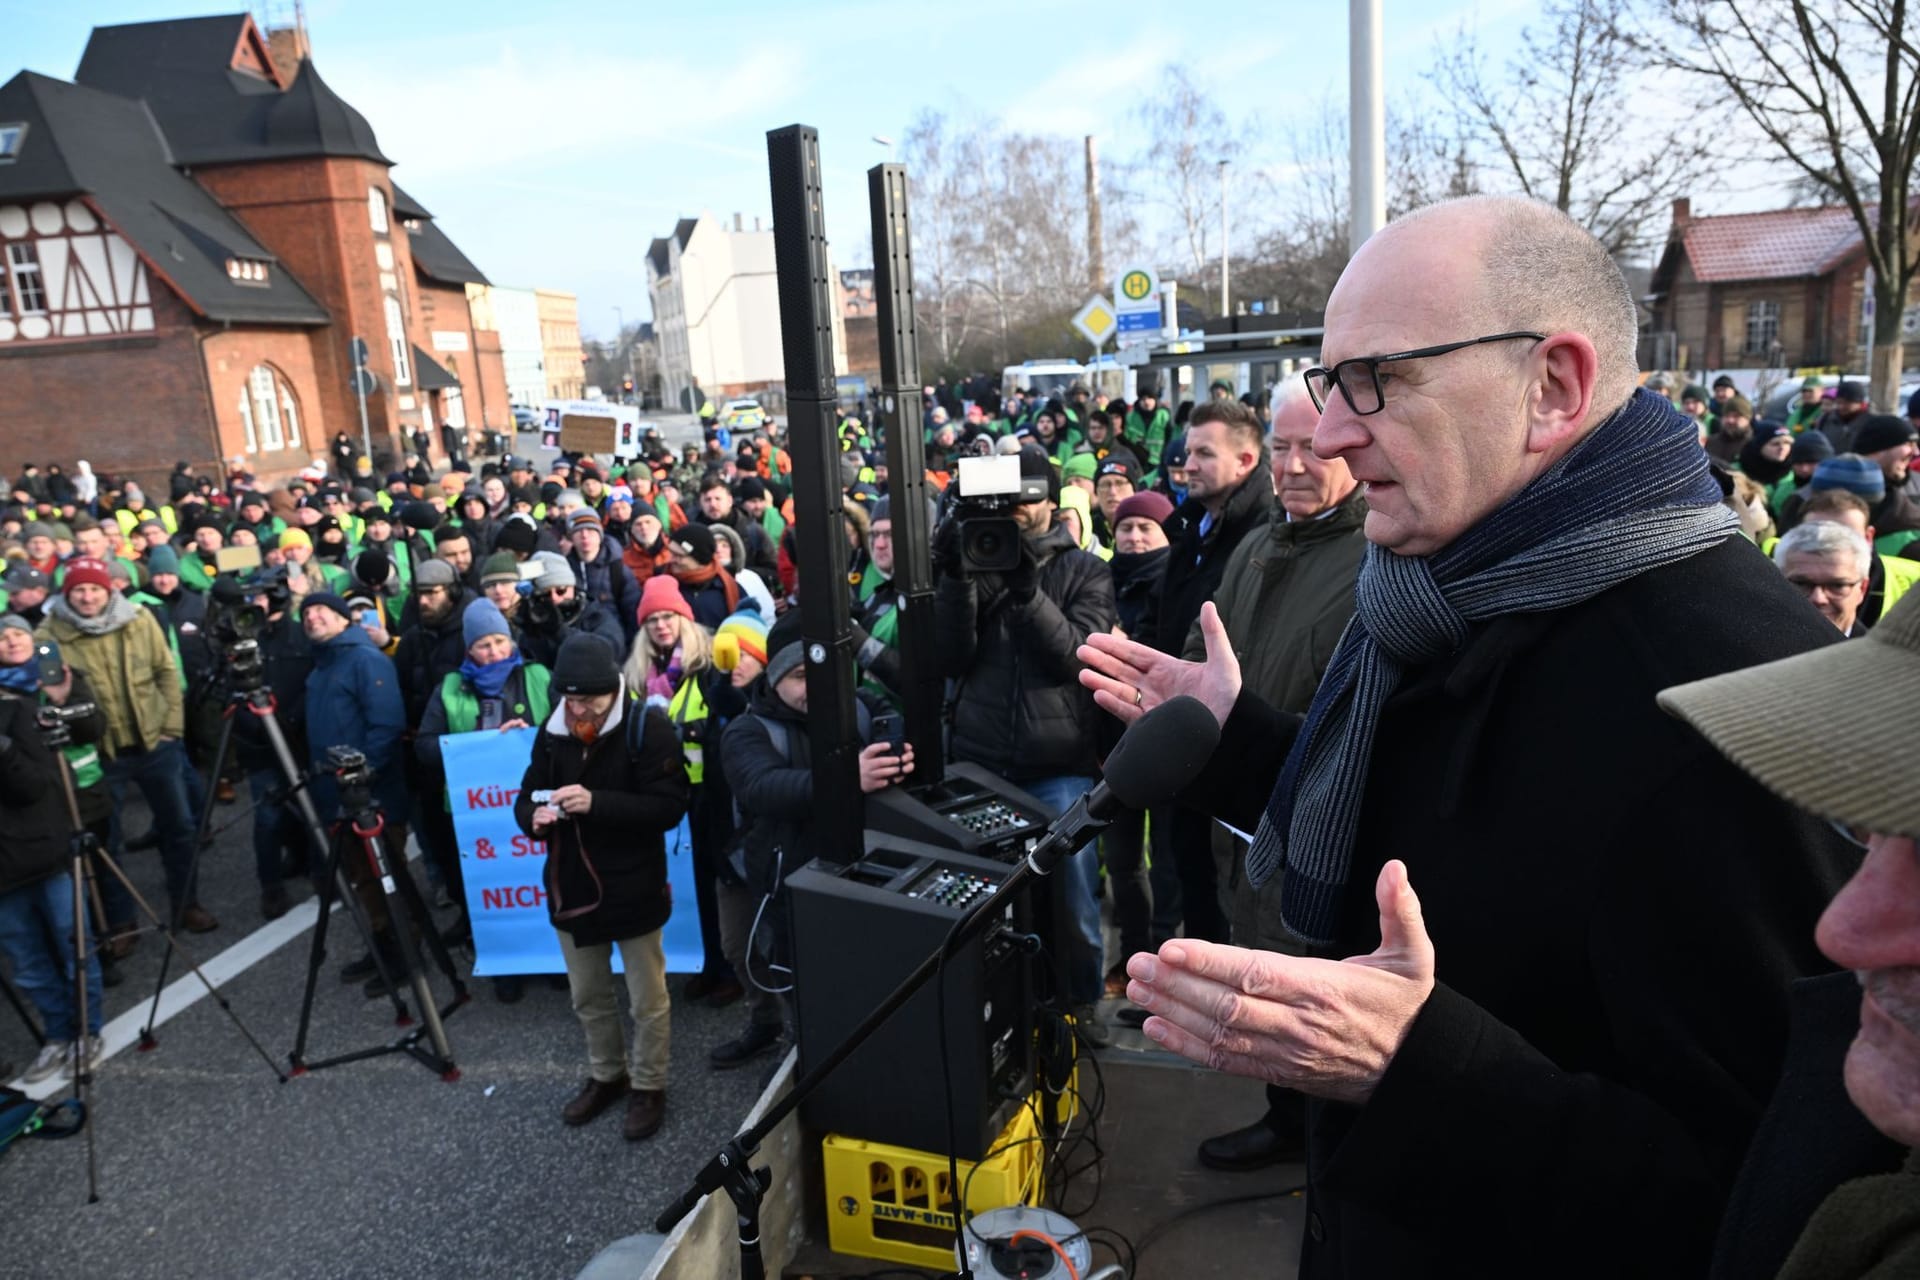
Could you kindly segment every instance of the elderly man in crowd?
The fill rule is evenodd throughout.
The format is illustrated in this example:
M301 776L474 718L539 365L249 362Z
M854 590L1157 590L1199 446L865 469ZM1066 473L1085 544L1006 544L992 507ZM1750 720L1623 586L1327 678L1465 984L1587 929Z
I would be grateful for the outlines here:
M1303 720L1243 693L1239 665L1213 608L1201 613L1208 661L1191 664L1103 634L1081 649L1100 706L1129 720L1181 693L1199 697L1224 724L1212 765L1184 798L1254 836L1246 873L1256 888L1281 878L1280 924L1314 951L1304 958L1180 938L1129 960L1129 997L1149 1009L1148 1038L1182 1056L1309 1094L1306 1227L1301 1276L1697 1275L1786 1049L1788 984L1825 966L1810 943L1815 914L1858 858L1832 829L1770 795L1657 710L1658 690L1839 640L1736 528L1689 423L1661 396L1635 391L1636 310L1617 266L1592 234L1548 206L1515 197L1468 197L1395 220L1356 253L1328 301L1322 367L1304 375L1322 410L1314 452L1347 462L1369 505L1354 617Z
M1863 848L1864 861L1821 916L1816 936L1821 952L1845 971L1797 981L1791 991L1793 1033L1781 1082L1753 1142L1721 1228L1711 1276L1823 1280L1920 1275L1920 1125L1920 977L1920 795L1911 774L1911 727L1920 716L1920 597L1894 607L1868 639L1669 689L1658 700L1774 795L1825 819Z
M1843 525L1825 521L1803 523L1783 536L1775 547L1774 559L1789 583L1802 593L1848 639L1866 632L1856 616L1867 595L1873 552L1865 537Z

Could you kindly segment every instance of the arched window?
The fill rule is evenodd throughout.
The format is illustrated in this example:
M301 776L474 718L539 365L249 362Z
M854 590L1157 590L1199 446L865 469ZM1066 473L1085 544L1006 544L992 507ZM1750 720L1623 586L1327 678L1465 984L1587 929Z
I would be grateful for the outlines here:
M271 366L261 364L251 369L241 389L239 407L245 447L248 452L272 451L299 445L297 400L291 387Z
M412 382L410 363L410 350L401 308L397 298L388 295L385 300L385 315L394 369L394 379L397 386L410 386Z
M391 230L387 203L383 192L378 187L370 187L368 194L368 209L371 228L377 233L386 234Z

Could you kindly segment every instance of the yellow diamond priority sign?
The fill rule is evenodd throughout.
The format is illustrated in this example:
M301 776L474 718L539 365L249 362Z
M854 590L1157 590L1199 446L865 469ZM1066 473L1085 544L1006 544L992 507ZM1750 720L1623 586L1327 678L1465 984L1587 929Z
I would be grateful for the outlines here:
M1096 347L1104 344L1113 334L1118 323L1115 312L1104 296L1096 294L1085 303L1072 319L1073 326Z

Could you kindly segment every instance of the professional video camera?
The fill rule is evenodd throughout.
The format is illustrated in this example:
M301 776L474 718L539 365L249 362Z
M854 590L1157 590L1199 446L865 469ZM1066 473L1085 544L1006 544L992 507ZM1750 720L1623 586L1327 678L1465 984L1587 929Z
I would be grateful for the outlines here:
M246 688L260 677L265 666L258 643L267 626L268 612L252 599L263 589L256 584L239 580L238 573L259 570L260 555L257 547L226 548L217 553L216 574L208 595L207 629L222 655L224 676L240 688Z
M325 766L328 771L334 773L338 784L343 811L351 815L373 808L372 787L373 773L363 752L348 745L336 745L328 748L325 757Z
M1018 456L1000 455L989 457L964 457L959 459L956 486L958 497L950 518L956 522L962 573L1007 572L1019 567L1021 553L1021 530L1011 515L1014 507L1046 499L1048 486L1045 478L1023 478Z

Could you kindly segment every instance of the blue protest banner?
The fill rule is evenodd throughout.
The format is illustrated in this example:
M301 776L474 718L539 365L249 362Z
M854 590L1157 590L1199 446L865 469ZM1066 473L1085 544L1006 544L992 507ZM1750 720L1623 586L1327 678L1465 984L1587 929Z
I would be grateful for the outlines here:
M476 956L474 975L562 973L565 965L546 909L545 844L519 831L513 808L538 730L529 728L446 735L442 740L442 750ZM664 929L663 942L669 972L698 972L702 959L688 828L684 819L676 831L667 834L669 886L676 907Z

